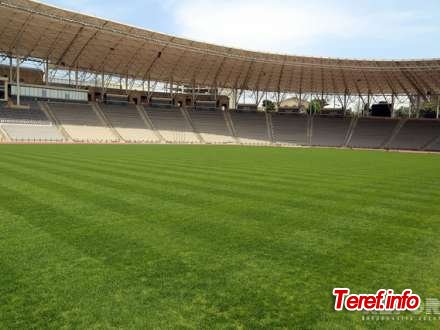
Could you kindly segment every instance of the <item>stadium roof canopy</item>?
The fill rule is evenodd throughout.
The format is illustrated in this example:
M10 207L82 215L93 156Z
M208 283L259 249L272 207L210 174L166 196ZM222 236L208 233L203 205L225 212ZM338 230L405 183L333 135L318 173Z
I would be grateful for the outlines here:
M0 52L11 55L47 60L56 67L71 68L99 73L120 75L143 80L169 81L206 86L275 92L331 93L370 94L421 95L440 94L440 59L422 60L359 60L293 56L250 51L210 44L154 32L98 18L64 10L37 2L26 0L0 0Z

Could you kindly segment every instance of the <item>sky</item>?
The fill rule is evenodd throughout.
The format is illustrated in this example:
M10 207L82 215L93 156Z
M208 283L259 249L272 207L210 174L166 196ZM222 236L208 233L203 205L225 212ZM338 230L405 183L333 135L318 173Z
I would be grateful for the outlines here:
M254 50L286 54L349 58L384 59L431 58L440 58L440 0L434 0L270 0L97 0L40 0L43 2L64 8L160 32L223 45Z

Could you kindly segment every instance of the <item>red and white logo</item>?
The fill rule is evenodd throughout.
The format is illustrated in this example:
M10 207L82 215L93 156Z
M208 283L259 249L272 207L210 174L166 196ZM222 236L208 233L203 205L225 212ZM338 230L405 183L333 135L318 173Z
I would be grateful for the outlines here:
M333 296L335 296L335 310L340 311L344 310L351 311L366 311L370 312L375 311L384 311L388 312L397 311L414 311L418 310L421 304L421 299L419 295L412 293L412 290L408 289L404 290L401 294L395 294L393 290L386 290L384 289L378 290L376 294L350 294L350 289L346 288L335 288L333 291Z

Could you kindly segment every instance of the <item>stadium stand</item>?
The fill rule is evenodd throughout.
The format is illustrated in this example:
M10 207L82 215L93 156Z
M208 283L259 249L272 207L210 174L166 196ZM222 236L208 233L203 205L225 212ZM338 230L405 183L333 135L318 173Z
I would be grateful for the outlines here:
M158 108L144 107L145 112L153 124L155 129L159 131L160 135L164 138L167 143L175 143L179 144L186 143L198 143L199 140L180 110L176 108Z
M248 112L232 112L230 113L235 130L238 137L243 144L270 144L270 138L268 133L268 129L264 113Z
M7 134L1 126L0 124L0 141L3 142L9 142L10 140L9 136Z
M126 142L141 143L157 143L159 140L154 131L147 127L135 106L131 105L102 104L101 109L111 124Z
M431 143L434 139L440 135L440 122L433 120L408 120L390 144L389 147L392 149L421 150Z
M266 125L267 125L269 140L272 143L274 143L274 134L272 118L271 114L267 112L265 112Z
M240 145L240 141L238 137L237 136L236 130L232 121L232 119L230 113L232 112L228 111L224 111L223 114L223 116L224 118L230 134L233 138L236 143Z
M61 142L64 140L56 127L52 125L46 125L24 124L2 124L2 128L8 135L12 141L23 142Z
M353 135L349 144L350 147L359 148L379 148L383 147L385 143L387 143L399 121L395 119L373 118L359 118L356 127L354 128Z
M312 145L317 146L342 147L344 144L347 134L349 128L351 123L351 118L339 118L331 117L317 116L313 118L313 133L311 143Z
M433 140L430 144L425 147L425 150L430 151L434 151L439 152L440 150L440 135L434 139Z
M274 137L274 141L278 143L297 145L308 145L307 136L308 119L306 115L289 114L279 114L275 113L271 115L272 117L272 121Z
M181 112L185 119L188 125L197 137L199 143L203 144L207 143L206 142L201 135L196 129L191 117L186 109L187 108L180 108Z
M234 143L235 141L233 137L230 134L223 115L222 111L204 110L194 110L188 112L191 118L195 128L199 133L202 137L205 142L213 144Z
M4 45L14 44L12 36L20 36L20 45L4 52L0 88L0 140L5 141L55 141L88 143L188 143L310 146L396 149L409 150L440 150L440 127L438 103L440 99L440 68L438 59L388 61L276 55L213 45L144 30L27 0L13 1L0 1L0 24L3 28L0 39ZM318 94L334 97L333 108L327 106L316 116L302 114L309 106L308 98L315 98ZM277 113L259 111L271 91L278 91ZM395 119L403 113L395 109L396 101L418 118L428 116L432 119ZM365 105L351 118L344 118L356 101ZM148 35L140 48L132 46L133 38ZM426 99L434 107L426 112ZM78 26L86 26L85 36ZM106 26L105 37L102 33L102 26ZM29 24L29 12L34 24ZM300 96L286 98L291 93ZM341 70L342 74L335 75L335 70ZM301 75L295 70L301 66ZM118 44L118 49L108 46ZM386 95L393 95L390 102ZM319 72L320 79L314 79Z
M137 106L133 104L112 104L49 102L26 101L29 108L9 108L6 103L0 104L0 139L5 142L73 142L108 143L112 142L139 143L189 143L226 144L239 143L249 145L265 145L273 143L302 146L310 145L328 147L379 148L386 149L440 151L440 121L433 119L403 119L368 117L348 118L324 115L312 117L300 114L266 113L239 111L226 111L210 109L189 109Z
M89 104L59 103L47 103L52 113L63 128L75 142L90 142L94 143L113 142L118 142L118 140L104 124L100 120Z
M0 122L5 123L17 123L24 124L22 123L35 124L50 124L50 120L46 116L40 109L36 102L23 102L22 104L30 108L19 108L13 109L7 106L6 104L0 103Z

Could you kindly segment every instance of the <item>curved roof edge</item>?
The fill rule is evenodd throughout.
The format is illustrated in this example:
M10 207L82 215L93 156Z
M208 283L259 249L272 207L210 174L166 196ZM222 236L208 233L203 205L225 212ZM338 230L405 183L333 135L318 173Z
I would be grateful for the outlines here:
M207 41L208 40L202 40L192 37L175 34L166 33L120 21L119 20L111 19L89 13L74 10L51 4L47 4L42 1L36 0L30 0L36 3L68 12L76 14L79 14L104 21L111 21L118 24L128 26L139 30L143 30L151 33L160 34L172 38L186 39L189 41L194 41L198 43L210 45L227 49L232 49L238 51L251 52L265 54L271 56L287 56L302 57L316 59L359 61L401 62L434 61L440 61L440 57L434 58L381 58L369 58L343 57L327 56L296 54L285 52L266 51L262 49L253 49L242 47L237 47L225 44Z
M389 94L411 94L426 95L432 93L440 93L440 58L399 60L352 59L303 56L262 52L218 45L189 39L157 32L60 8L40 2L28 0L0 0L0 52L49 60L54 66L73 68L100 73L105 73L131 77L137 79L145 79L217 87L284 92L337 93L364 94L368 93Z

